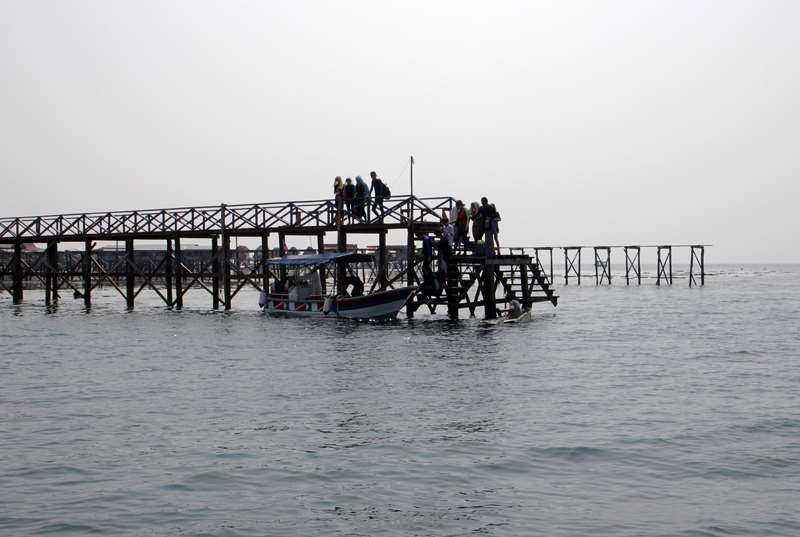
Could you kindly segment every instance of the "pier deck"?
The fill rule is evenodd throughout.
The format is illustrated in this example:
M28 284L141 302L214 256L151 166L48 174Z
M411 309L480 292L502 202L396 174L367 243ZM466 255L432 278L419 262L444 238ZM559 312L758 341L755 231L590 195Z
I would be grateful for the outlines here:
M611 285L611 249L625 250L625 283L642 284L641 250L648 247L657 251L657 285L673 283L672 256L674 247L690 249L689 286L705 284L705 244L596 246L544 246L509 248L479 255L474 250L460 251L445 259L438 250L427 268L418 247L420 233L440 237L442 213L449 214L456 201L451 196L421 198L405 194L384 201L383 214L375 213L367 202L364 218L351 221L333 199L104 212L0 218L0 256L0 293L9 292L15 304L22 301L25 282L35 282L45 289L45 304L55 303L67 287L90 308L92 291L103 284L113 287L123 298L128 308L134 307L136 297L146 289L154 291L169 308L182 309L184 294L192 288L206 290L211 297L212 307L230 309L235 296L248 285L260 291L269 287L270 280L278 277L264 261L269 255L269 237L278 235L278 255L286 255L285 238L291 236L317 236L317 252L325 251L325 234L336 233L336 250L346 251L348 235L374 235L379 240L374 252L375 269L360 269L371 290L411 284L426 288L426 272L436 272L441 265L446 274L438 294L419 292L406 307L408 317L421 307L435 312L438 306L446 306L450 317L457 318L461 309L468 309L472 316L480 306L489 319L500 313L503 305L515 299L527 306L546 301L556 305L558 297L554 293L554 250L564 250L564 286L572 279L581 284L581 251L593 249L595 285ZM240 237L260 237L260 253L250 266L242 266L230 240ZM210 250L205 257L183 252L183 241L196 239L210 240ZM388 231L403 230L407 238L402 253L388 251L386 240ZM165 248L145 261L134 243L142 241L164 241ZM112 258L97 251L97 241L119 241L125 246ZM61 243L82 243L82 251L58 250ZM24 244L46 244L42 251L25 251ZM550 270L544 268L541 258L547 253Z

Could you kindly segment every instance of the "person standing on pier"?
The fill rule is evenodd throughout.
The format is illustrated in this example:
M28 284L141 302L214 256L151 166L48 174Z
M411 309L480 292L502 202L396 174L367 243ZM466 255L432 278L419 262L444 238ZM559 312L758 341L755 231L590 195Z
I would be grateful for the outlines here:
M498 223L500 219L499 214L494 204L489 204L487 197L481 197L481 206L478 212L478 215L482 222L482 226L484 231L486 244L489 253L494 253L496 245L498 252L500 247L498 234L499 232L499 227Z
M377 210L380 206L380 220L383 221L385 211L383 203L384 197L384 184L380 178L378 178L375 171L370 171L371 181L369 193L370 197L374 194L372 209L374 214L378 214Z
M336 176L333 183L333 189L336 211L336 215L337 221L342 218L343 206L343 198L342 196L344 187L344 183L341 176Z
M472 202L471 206L472 218L472 232L474 241L476 242L482 239L484 232L483 210L480 204L476 202Z
M345 185L343 189L343 199L346 206L348 221L349 224L352 224L353 220L353 204L355 197L355 187L352 182L352 179L348 177L346 180Z
M365 182L361 176L356 176L355 197L355 217L363 221L366 216L366 207L369 194L369 190Z
M457 250L459 246L462 243L465 250L466 249L468 234L468 221L469 219L467 211L462 200L457 200L455 207L453 222L455 226L454 246Z

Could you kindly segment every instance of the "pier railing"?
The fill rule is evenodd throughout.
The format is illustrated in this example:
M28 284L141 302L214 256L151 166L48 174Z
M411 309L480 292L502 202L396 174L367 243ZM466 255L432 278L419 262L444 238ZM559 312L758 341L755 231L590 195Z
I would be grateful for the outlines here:
M307 228L321 230L335 230L337 223L338 211L334 199L314 200L171 208L105 212L80 213L0 218L0 242L41 242L51 240L98 240L137 236L144 238L174 235L216 235L224 232L229 235L250 235L279 230ZM453 197L420 197L403 195L384 200L382 212L373 211L371 197L365 201L364 218L353 220L358 225L376 224L392 227L407 227L410 220L416 223L437 223L443 210L450 211L454 203Z

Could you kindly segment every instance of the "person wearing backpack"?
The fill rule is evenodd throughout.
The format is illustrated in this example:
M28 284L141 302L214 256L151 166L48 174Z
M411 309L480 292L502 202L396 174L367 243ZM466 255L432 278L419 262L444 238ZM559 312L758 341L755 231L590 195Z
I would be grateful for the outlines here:
M385 210L383 203L384 197L384 192L386 189L385 185L381 179L377 177L375 170L370 172L371 181L369 195L372 196L374 191L373 205L372 206L373 214L377 215L378 213L377 209L380 208L380 219L383 221Z
M346 206L346 211L348 219L348 223L352 224L353 220L353 203L355 199L355 187L353 184L352 179L348 177L346 180L345 185L343 189L343 199Z

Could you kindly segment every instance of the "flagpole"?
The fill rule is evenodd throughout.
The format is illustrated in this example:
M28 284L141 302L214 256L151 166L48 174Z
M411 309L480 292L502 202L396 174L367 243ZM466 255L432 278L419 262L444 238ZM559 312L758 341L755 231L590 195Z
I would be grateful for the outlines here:
M411 195L413 198L413 175L414 159L413 155L411 156L410 157L410 189Z

